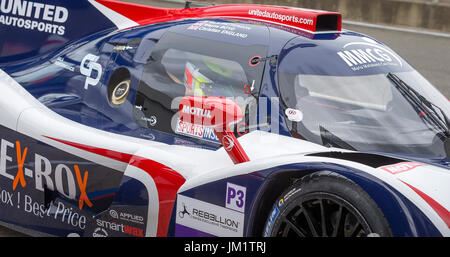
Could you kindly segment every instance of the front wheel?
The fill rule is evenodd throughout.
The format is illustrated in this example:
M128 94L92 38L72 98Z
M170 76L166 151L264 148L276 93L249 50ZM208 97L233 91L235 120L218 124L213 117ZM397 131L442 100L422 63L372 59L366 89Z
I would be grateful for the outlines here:
M336 173L324 171L320 171L306 176L287 189L276 201L267 219L264 230L264 236L277 237L339 237L392 236L389 226L383 214L376 204L366 192L352 181Z

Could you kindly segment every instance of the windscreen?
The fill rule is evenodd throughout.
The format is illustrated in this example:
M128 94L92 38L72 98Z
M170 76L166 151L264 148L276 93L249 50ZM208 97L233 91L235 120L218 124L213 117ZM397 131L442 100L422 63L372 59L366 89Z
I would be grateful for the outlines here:
M317 42L300 38L295 39L288 43L281 53L278 73L282 102L284 106L287 124L293 136L323 145L353 150L398 153L426 156L446 156L444 142L447 138L446 132L447 128L446 117L450 114L448 100L415 70L389 48L369 38L350 34L342 36L334 40Z

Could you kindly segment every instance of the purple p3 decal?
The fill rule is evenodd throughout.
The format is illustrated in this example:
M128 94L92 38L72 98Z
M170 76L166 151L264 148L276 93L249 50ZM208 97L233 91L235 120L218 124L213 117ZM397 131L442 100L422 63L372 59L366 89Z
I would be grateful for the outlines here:
M232 209L240 212L244 212L245 210L246 192L246 188L241 186L230 183L227 183L226 198L226 208Z

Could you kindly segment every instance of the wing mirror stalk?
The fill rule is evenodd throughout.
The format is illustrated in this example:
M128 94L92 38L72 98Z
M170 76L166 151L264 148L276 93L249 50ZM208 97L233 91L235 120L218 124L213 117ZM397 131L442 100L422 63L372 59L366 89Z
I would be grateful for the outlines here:
M225 150L231 159L236 164L242 163L250 161L243 148L231 130L230 125L239 122L243 117L242 111L238 104L229 98L212 96L201 97L197 96L186 96L181 99L179 109L180 118L182 121L197 125L212 127Z

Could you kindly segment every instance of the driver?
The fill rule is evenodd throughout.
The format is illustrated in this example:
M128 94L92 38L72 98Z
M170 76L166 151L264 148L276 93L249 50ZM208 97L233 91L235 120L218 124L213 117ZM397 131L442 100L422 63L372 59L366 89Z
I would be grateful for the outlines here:
M233 97L242 95L244 91L241 91L239 95L234 92L233 82L241 84L241 75L234 72L232 68L228 68L227 66L214 63L204 58L202 63L197 65L193 64L193 61L187 61L186 63L184 76L185 94L187 96L212 96ZM248 106L253 98L249 97L245 97L242 101L237 101L244 114ZM241 127L237 127L236 130L238 130L243 134L247 133L248 126L244 121Z
M186 95L195 96L212 96L235 97L232 84L234 80L233 71L234 70L224 67L211 61L203 57L201 62L189 61L186 62L184 76L184 83L186 90Z
M186 62L186 64L184 76L184 83L186 91L186 95L189 96L200 96L211 95L207 93L213 90L213 81L208 78L201 73L200 72L194 65L189 62Z

